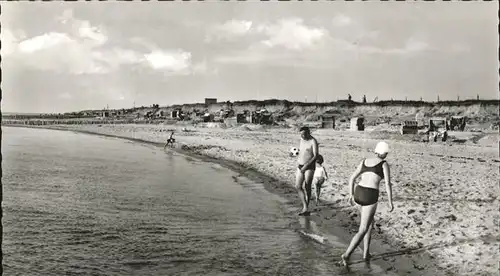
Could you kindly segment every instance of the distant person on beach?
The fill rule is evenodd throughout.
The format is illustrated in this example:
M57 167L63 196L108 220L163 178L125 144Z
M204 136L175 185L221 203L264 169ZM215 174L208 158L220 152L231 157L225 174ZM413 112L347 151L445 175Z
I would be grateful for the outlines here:
M174 133L172 130L170 137L167 139L167 143L164 146L164 148L165 150L168 145L172 145L173 147L173 143L176 141L174 140L176 139L172 138Z
M315 138L311 135L309 127L302 127L299 129L301 136L298 159L298 166L296 174L296 179L295 188L297 189L298 193L303 205L302 211L298 215L304 216L310 214L308 207L311 197L311 186L314 174L315 168L316 159L318 155L318 144Z
M321 188L324 183L328 178L328 175L323 165L324 159L322 155L318 155L317 159L316 160L316 165L314 174L313 179L313 185L314 183L316 193L315 194L316 196L315 200L317 206L319 203L319 197L321 192Z
M348 261L354 249L358 247L364 238L363 255L363 259L367 262L370 258L369 248L371 239L371 233L374 223L374 215L376 211L379 194L379 185L381 180L385 178L385 183L389 204L389 211L392 212L394 208L392 200L392 191L389 166L385 159L389 152L389 145L381 140L376 146L374 152L376 156L369 158L363 160L349 179L349 190L350 194L349 201L352 206L354 202L361 206L361 219L359 229L351 241L349 246L346 251L341 257L344 266L348 266ZM354 182L360 174L362 177L360 182L355 188Z

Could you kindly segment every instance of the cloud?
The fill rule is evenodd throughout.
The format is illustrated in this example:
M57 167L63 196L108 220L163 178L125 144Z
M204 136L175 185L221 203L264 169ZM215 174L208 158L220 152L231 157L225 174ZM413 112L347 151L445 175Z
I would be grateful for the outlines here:
M194 62L192 58L192 53L184 51L180 49L173 51L174 50L169 51L157 49L153 49L150 53L145 55L145 60L150 67L167 75L188 75L211 74L216 74L218 73L217 69L209 65L206 60L199 62Z
M91 52L91 59L95 61L105 65L108 71L112 71L117 70L123 65L133 65L140 64L145 61L144 54L131 50L116 47L111 49L104 49Z
M150 51L152 51L159 48L153 43L141 37L133 37L129 39L130 42L141 46L149 50Z
M80 37L89 39L90 40L98 45L101 45L105 43L108 39L108 37L102 33L101 29L97 27L91 26L89 22L87 21L81 21L78 29L78 33Z
M67 31L49 32L22 40L15 37L13 33L6 29L2 30L2 43L7 46L2 48L2 53L7 53L14 56L15 62L40 70L54 71L58 73L75 74L105 74L118 70L122 66L141 66L170 75L175 74L198 74L209 71L205 68L192 64L192 54L180 49L176 50L162 49L153 43L142 38L134 38L124 42L139 43L147 49L134 50L123 47L112 46L108 43L109 39L104 27L93 25L88 21L75 18L71 10L67 10L55 20ZM4 44L4 38L8 42Z
M56 19L64 26L69 27L69 32L73 37L77 37L81 41L86 43L89 45L97 46L102 45L106 43L108 39L105 30L102 26L93 26L89 21L76 18L73 14L72 10L65 10L61 16Z
M329 33L326 29L319 27L307 26L301 18L285 18L274 22L268 22L260 24L253 24L245 36L253 36L253 42L249 43L245 49L237 49L231 52L219 55L214 58L215 63L230 64L263 64L285 66L312 66L308 59L314 60L322 55L316 52L321 52L328 41L331 39ZM300 56L297 56L297 52L300 52Z
M262 66L260 65L283 67L321 69L328 69L337 68L341 66L337 59L336 63L331 61L336 59L335 55L331 53L323 51L312 51L304 52L299 55L293 51L283 51L279 49L268 49L263 48L259 49L255 49L251 51L245 50L236 51L229 53L219 55L214 58L214 62L222 64L253 65Z
M280 48L252 47L242 50L238 50L216 56L214 62L222 64L256 65L277 66L283 66L331 69L335 68L339 68L346 64L352 63L354 59L364 56L390 56L406 58L411 57L426 51L436 50L424 41L411 38L406 41L401 47L393 47L383 48L374 46L369 43L364 43L352 42L339 38L329 37L323 46L310 49L304 49L298 55L296 51L284 51Z
M53 32L45 34L28 39L24 40L20 42L18 48L20 52L25 53L33 53L39 51L41 51L55 47L61 46L68 46L76 41L65 34Z
M313 48L319 44L324 38L328 37L328 32L325 28L309 27L305 25L302 19L298 18L290 18L286 19L283 19L274 24L262 25L258 27L258 31L265 34L268 38L262 41L261 44L269 48L280 47L292 50L300 50Z
M108 38L101 28L93 26L87 21L81 20L73 17L72 12L69 10L64 12L63 16L59 17L58 20L63 26L69 26L68 32L47 32L40 35L25 39L19 42L14 52L16 61L35 69L42 70L48 70L60 73L79 74L97 74L108 73L114 66L109 66L109 59L100 59L99 57L103 55L99 53L100 49L106 42Z
M342 27L347 26L352 24L353 22L352 18L342 14L339 14L334 17L332 21L333 25L337 27Z
M430 49L430 45L426 42L412 38L411 38L409 39L408 39L405 46L403 50L403 52L416 52L425 51Z
M92 46L82 43L75 38L70 37L66 34L54 32L48 33L21 41L18 46L18 54L16 60L27 66L41 70L48 70L60 73L82 74L105 73L108 71L103 64L92 58Z
M237 38L239 42L243 38L250 38L254 41L249 41L251 47L282 48L290 50L300 50L313 48L319 44L324 38L328 37L328 31L323 28L306 26L302 18L284 18L272 23L268 22L266 23L256 24L251 21L233 19L209 28L205 42L211 43L211 42L224 40L235 41Z
M149 64L153 69L158 69L175 72L187 70L190 66L191 60L191 53L180 50L173 52L168 52L159 50L155 50L150 53L145 55L145 58Z
M1 53L3 57L6 57L16 52L18 47L19 41L20 41L25 38L25 34L19 31L18 32L14 32L7 28L3 26L2 26L0 35L1 43Z
M410 56L424 51L435 50L427 42L410 37L411 38L407 39L403 47L382 48L371 46L364 46L355 44L345 47L346 50L350 50L357 51L364 54L382 54L391 55Z
M261 51L236 51L229 54L225 54L217 56L214 59L215 62L225 64L254 64L268 62L272 62L278 59L286 58L289 56L284 56L282 52L281 55L270 55L265 52Z
M219 40L224 39L229 40L240 37L247 34L251 31L253 23L252 21L242 20L237 20L233 19L220 24L218 24L209 29L207 36L205 40L206 42L210 42L214 39Z

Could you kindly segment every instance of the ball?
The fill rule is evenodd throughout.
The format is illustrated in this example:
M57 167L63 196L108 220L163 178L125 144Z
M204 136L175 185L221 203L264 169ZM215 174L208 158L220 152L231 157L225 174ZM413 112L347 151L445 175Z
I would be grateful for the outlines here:
M297 147L292 147L290 150L290 156L293 157L298 156L299 152L299 149L295 148Z

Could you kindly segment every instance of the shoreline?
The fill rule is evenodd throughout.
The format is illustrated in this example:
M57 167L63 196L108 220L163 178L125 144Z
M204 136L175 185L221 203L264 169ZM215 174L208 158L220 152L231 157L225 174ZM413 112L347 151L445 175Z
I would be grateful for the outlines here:
M399 246L385 242L394 238L388 233L384 233L379 226L378 233L374 235L372 242L372 251L385 253L375 253L373 260L387 271L393 270L406 275L438 275L436 271L440 271L440 275L457 275L459 269L451 267L445 268L439 267L436 261L439 257L434 256L430 250L437 249L448 246L452 246L458 242L449 244L445 242L430 244L417 247ZM203 145L191 146L177 142L181 148L168 148L181 154L209 162L216 163L254 181L263 183L265 189L270 192L286 199L288 205L299 206L297 194L292 185L285 180L279 180L279 177L242 162L204 153ZM343 242L348 242L356 230L359 223L356 214L355 207L349 208L334 200L322 199L323 204L319 205L319 211L314 211L310 219L323 228L329 229L325 231L342 238ZM163 147L163 143L150 140L127 136L123 134L109 134L104 131L100 132L96 129L92 131L84 130L77 126L14 126L9 127L36 128L67 131L123 139ZM357 263L358 257L356 251L351 260ZM381 196L381 205L386 205L385 198ZM416 273L403 273L405 270ZM180 134L175 135L186 138ZM380 209L378 213L385 211ZM378 231L376 226L374 233ZM218 147L216 142L213 146ZM466 273L462 275L471 275Z

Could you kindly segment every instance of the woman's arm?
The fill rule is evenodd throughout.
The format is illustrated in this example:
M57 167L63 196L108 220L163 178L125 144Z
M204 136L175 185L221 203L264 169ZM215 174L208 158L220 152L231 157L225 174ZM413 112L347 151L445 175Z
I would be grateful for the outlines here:
M392 199L392 186L390 172L390 168L387 162L384 162L383 167L384 176L386 189L388 196L389 203L390 207L390 211L392 211L394 209Z
M353 197L354 193L354 182L356 178L360 175L362 167L362 163L365 161L363 160L358 166L351 176L349 180L349 189L350 197Z

